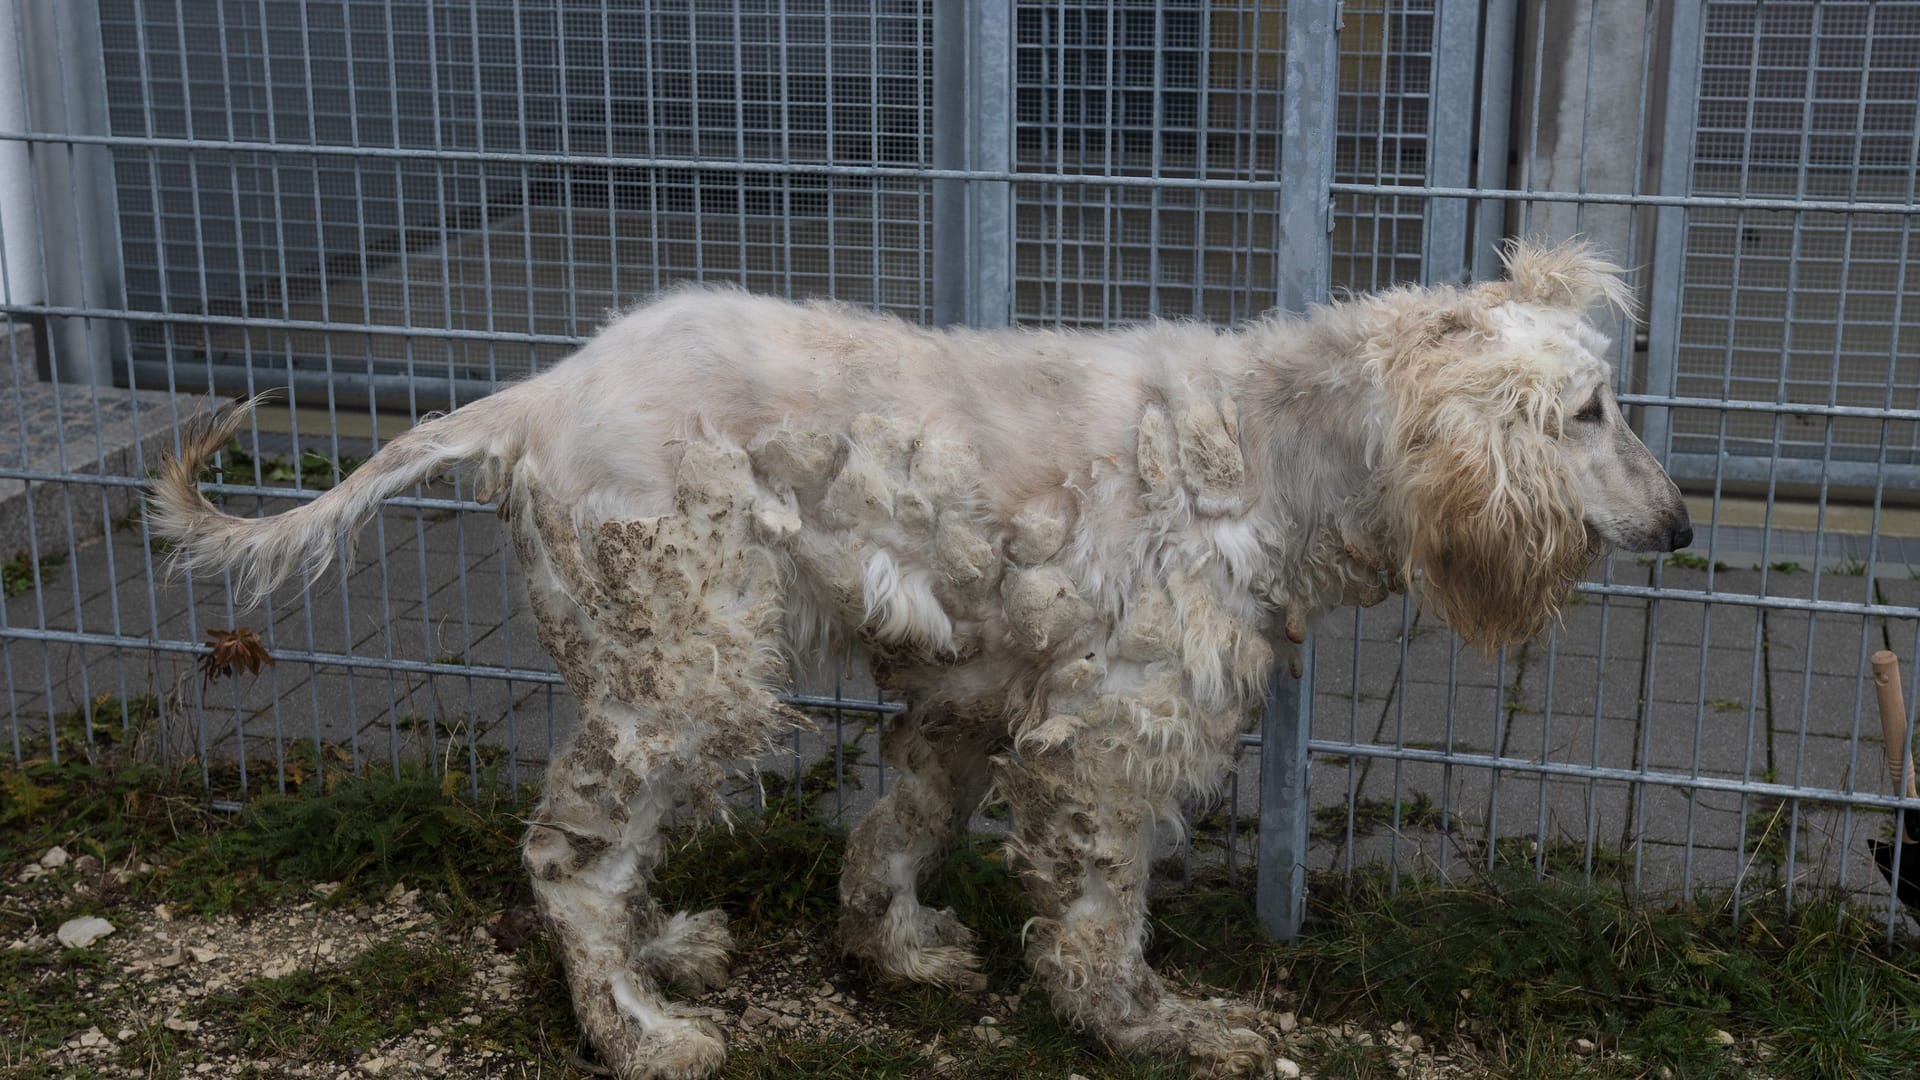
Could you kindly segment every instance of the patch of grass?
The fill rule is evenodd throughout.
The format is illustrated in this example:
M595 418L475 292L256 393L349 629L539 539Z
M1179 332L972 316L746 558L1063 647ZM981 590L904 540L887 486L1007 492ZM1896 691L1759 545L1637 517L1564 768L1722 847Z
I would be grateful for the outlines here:
M269 485L296 485L311 489L328 490L365 462L366 458L344 454L337 460L316 450L305 449L295 458L276 455L255 456L243 448L236 438L222 452L224 462L223 471L226 482L252 483L257 465L260 482Z
M1567 882L1585 882L1590 872L1595 882L1618 882L1628 880L1632 864L1630 855L1615 848L1595 843L1590 853L1585 842L1563 837L1547 840L1543 854L1538 840L1525 836L1510 836L1496 840L1494 855L1496 865L1531 874L1537 868L1544 876Z
M65 950L56 948L0 949L0 1031L6 1031L6 1043L36 1051L56 1046L92 1025L106 1023L108 1013L93 991L112 964L100 949Z
M305 971L282 977L258 979L203 1000L191 1010L210 1028L225 1032L227 1050L251 1057L286 1057L306 1061L351 1062L376 1043L449 1018L466 1006L467 963L449 950L378 941L344 968Z
M165 891L170 899L207 912L257 907L310 882L341 882L330 902L381 894L398 881L444 891L472 917L480 913L466 898L477 889L492 895L511 895L520 887L522 875L517 849L520 832L509 806L497 797L477 805L453 796L461 787L459 773L448 773L454 783L422 777L394 779L376 774L343 783L325 794L265 795L249 806L235 826L209 834L205 843L176 862Z
M99 694L82 706L55 714L50 725L44 720L23 722L19 731L21 749L24 759L37 763L51 759L50 747L57 742L62 756L70 760L99 761L114 754L123 742L136 739L152 730L164 707L162 700L152 695L137 695L124 701L114 694Z
M1316 1075L1331 1080L1398 1080L1400 1073L1386 1047L1372 1043L1364 1043L1345 1039L1316 1037L1310 1041L1310 1048L1316 1058Z
M1803 569L1801 565L1794 561L1788 560L1784 561L1777 561L1770 564L1770 568L1776 572L1789 575L1797 573Z
M1833 1080L1843 1077L1904 1076L1920 1051L1920 980L1883 957L1875 920L1826 903L1805 904L1790 917L1755 910L1737 926L1718 905L1673 908L1636 903L1610 890L1585 890L1508 873L1487 889L1414 885L1391 897L1375 884L1322 900L1322 922L1296 949L1293 980L1314 986L1319 1016L1404 1017L1417 1031L1468 1035L1499 1067L1513 1051L1515 1033L1537 1032L1560 1044L1579 1036L1610 1039L1650 1071L1665 1066L1681 1077L1745 1077L1749 1070L1712 1038L1717 1029L1772 1043L1780 1054L1778 1075ZM1499 1075L1557 1075L1501 1070Z
M22 549L13 557L0 566L0 590L7 599L22 595L48 581L50 572L65 562L65 555L57 553L44 554L36 563L28 549Z
M1865 576L1867 569L1867 564L1863 561L1856 558L1850 558L1829 568L1829 573L1840 576L1859 577Z
M1716 560L1709 561L1705 556L1690 551L1677 551L1665 556L1665 565L1697 570L1704 570L1711 566L1717 573L1731 569L1726 563Z
M473 920L483 913L468 894L483 892L497 908L525 887L517 850L526 804L510 801L489 783L480 804L454 797L465 788L463 775L350 778L336 765L324 780L300 764L306 748L295 744L289 757L289 779L308 781L302 792L256 796L239 815L213 811L196 769L187 774L144 764L102 763L69 753L58 766L43 758L16 769L0 768L0 874L57 844L95 854L108 866L149 860L157 869L117 887L104 900L160 901L200 912L250 911L303 892L312 882L342 882L330 903L380 895L401 879L449 894L460 917ZM110 715L96 709L96 731L114 730Z
M1786 865L1789 848L1790 810L1784 801L1776 799L1760 800L1748 820L1743 842L1743 851L1752 866L1779 869Z
M1714 711L1724 713L1736 713L1746 709L1746 703L1742 700L1722 698L1711 698L1706 701L1707 706Z
M1364 836L1396 827L1403 832L1422 830L1447 831L1449 823L1437 803L1425 792L1416 792L1404 800L1378 799L1357 799L1352 803L1351 816L1347 805L1330 805L1317 808L1314 812L1313 837L1325 841L1344 839L1350 816L1354 836Z

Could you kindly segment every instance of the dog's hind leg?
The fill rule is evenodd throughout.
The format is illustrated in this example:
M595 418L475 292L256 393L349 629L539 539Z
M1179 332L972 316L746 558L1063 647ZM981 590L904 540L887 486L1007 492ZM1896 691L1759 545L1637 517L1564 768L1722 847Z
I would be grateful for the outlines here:
M539 909L562 954L576 1016L602 1061L622 1077L655 1080L689 1080L713 1074L724 1063L724 1045L715 1027L664 1000L658 968L646 961L663 920L648 891L648 879L662 852L662 827L676 800L676 777L684 763L684 747L633 747L630 732L658 726L628 707L604 700L582 707L581 726L568 750L548 769L546 790L523 849ZM725 978L725 952L721 949L710 973Z
M792 722L769 688L785 680L777 634L781 593L777 566L754 541L746 515L754 492L744 453L692 443L680 470L673 515L605 522L585 532L529 484L515 484L507 504L542 639L580 703L581 726L549 770L547 789L523 850L539 908L563 955L577 1016L603 1061L622 1077L673 1080L709 1076L724 1063L724 1047L716 1028L663 999L663 982L697 992L725 982L730 941L720 912L663 914L647 889L669 813L681 806L697 818L719 811L723 763L757 753Z
M883 977L967 989L985 986L971 944L975 935L949 912L922 905L916 892L958 836L963 834L988 785L992 735L985 727L955 716L910 714L892 722L881 734L883 758L900 770L898 782L859 823L849 836L840 882L842 946L847 953L871 965Z
M1150 796L1126 768L1122 755L1087 741L997 761L996 785L1011 807L1015 831L1008 848L1037 910L1026 931L1027 961L1062 1019L1121 1051L1186 1058L1205 1076L1257 1075L1272 1058L1270 1044L1251 1026L1258 1018L1250 1008L1183 996L1166 987L1145 960L1148 876L1156 831L1177 812L1171 796Z

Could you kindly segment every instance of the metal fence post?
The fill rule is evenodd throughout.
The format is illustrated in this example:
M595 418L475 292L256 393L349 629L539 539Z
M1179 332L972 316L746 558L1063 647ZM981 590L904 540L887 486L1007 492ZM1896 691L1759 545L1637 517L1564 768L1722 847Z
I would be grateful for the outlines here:
M1508 163L1513 96L1515 88L1515 40L1518 12L1518 0L1486 0L1482 19L1478 124L1478 144L1475 179L1481 188L1506 188L1509 182ZM1506 234L1507 203L1503 200L1487 199L1475 206L1468 266L1474 278L1484 280L1498 276L1501 267L1497 251Z
M1701 51L1704 38L1701 0L1674 0L1668 31L1668 55L1658 193L1663 196L1691 194ZM1656 210L1651 295L1648 307L1648 343L1643 391L1653 395L1674 396L1677 392L1676 370L1688 209L1683 206L1663 205ZM1672 410L1665 406L1642 406L1642 439L1664 464L1672 454Z
M1013 0L939 0L934 9L934 167L1004 173L1011 171L1013 134ZM1011 183L1003 180L944 179L933 182L933 314L936 325L1006 326L1012 312L1013 211Z
M98 144L78 145L53 142L30 145L45 266L46 302L49 306L118 311L126 305L112 148ZM96 136L110 135L103 41L98 0L29 0L18 7L29 122L35 131ZM39 343L41 375L69 382L111 385L116 370L127 361L130 349L127 325L116 319L49 315L46 320L46 339Z
M1288 5L1280 176L1285 193L1281 214L1280 305L1300 312L1309 304L1324 301L1330 286L1333 158L1338 82L1338 0L1296 0ZM1297 678L1278 666L1270 683L1262 724L1261 794L1256 905L1263 925L1277 938L1291 941L1298 933L1304 913L1308 823L1308 742L1311 732L1312 652L1310 643L1301 650L1302 676Z
M1428 184L1438 187L1469 187L1472 183L1475 99L1471 91L1479 62L1480 8L1479 4L1442 4L1437 12L1429 114ZM1469 266L1468 233L1469 200L1456 198L1438 198L1427 201L1422 259L1423 278L1429 283L1457 282L1465 278Z

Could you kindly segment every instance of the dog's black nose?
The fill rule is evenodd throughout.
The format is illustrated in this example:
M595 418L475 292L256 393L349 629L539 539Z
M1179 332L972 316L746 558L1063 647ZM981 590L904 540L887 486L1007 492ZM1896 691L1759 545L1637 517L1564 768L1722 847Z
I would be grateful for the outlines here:
M1677 528L1670 529L1667 538L1667 551L1678 551L1689 547L1693 540L1693 531L1689 525L1683 525Z

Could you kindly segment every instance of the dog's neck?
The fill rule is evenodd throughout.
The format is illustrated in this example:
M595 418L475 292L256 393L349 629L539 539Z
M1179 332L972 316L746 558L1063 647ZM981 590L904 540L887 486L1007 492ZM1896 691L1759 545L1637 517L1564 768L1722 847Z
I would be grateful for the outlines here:
M1248 516L1262 548L1264 569L1252 584L1257 599L1277 614L1284 612L1289 635L1332 607L1356 604L1368 607L1405 588L1400 572L1406 557L1406 542L1382 505L1381 471L1386 455L1389 399L1362 362L1359 335L1350 327L1292 320L1261 325L1247 332L1253 363L1243 375L1241 424L1251 490L1258 493Z

